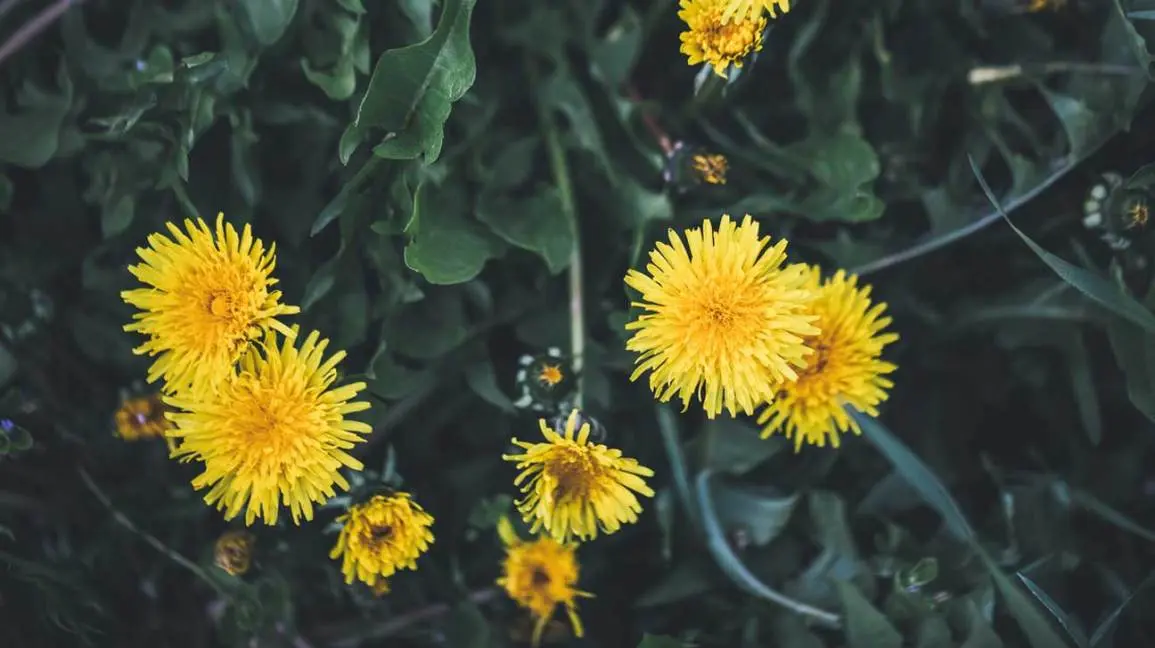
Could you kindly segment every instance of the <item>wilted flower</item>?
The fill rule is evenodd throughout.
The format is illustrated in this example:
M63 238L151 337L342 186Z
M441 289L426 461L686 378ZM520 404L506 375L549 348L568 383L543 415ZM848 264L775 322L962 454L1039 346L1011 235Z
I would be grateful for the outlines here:
M165 405L159 394L146 396L125 398L115 413L116 435L126 441L134 441L149 438L163 438L167 430L172 429L173 425L165 416L166 411L171 411Z
M250 569L255 537L250 533L244 531L234 530L222 534L215 543L214 552L214 562L221 569L233 576L242 576Z

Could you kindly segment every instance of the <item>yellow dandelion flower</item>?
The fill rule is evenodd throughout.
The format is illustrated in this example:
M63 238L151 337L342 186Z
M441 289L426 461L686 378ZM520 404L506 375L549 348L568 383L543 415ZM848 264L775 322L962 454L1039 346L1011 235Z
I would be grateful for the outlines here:
M520 539L507 518L503 517L498 521L498 532L505 546L506 554L502 567L502 576L496 581L518 605L528 610L535 620L532 638L533 646L539 645L544 631L558 605L564 606L576 636L583 637L583 629L576 608L576 598L594 596L576 588L580 570L574 545L561 543L547 536L528 542Z
M688 57L688 65L696 65L703 62L711 65L716 75L726 78L727 67L741 68L746 57L762 49L764 32L767 22L761 14L753 13L747 18L736 18L728 22L724 17L728 0L681 0L678 15L685 23L688 29L680 34L680 51Z
M648 311L625 326L635 332L625 347L640 354L631 381L650 371L649 384L656 397L664 403L677 393L686 409L694 395L701 397L707 416L712 419L725 408L734 417L738 409L751 415L757 406L771 400L778 384L797 378L795 367L803 367L809 351L803 337L818 334L807 308L816 293L806 287L803 269L783 266L787 243L784 239L768 249L770 237L758 238L758 224L747 215L739 227L725 214L716 233L708 219L703 228L686 231L686 245L671 229L669 245L661 242L651 252L646 274L630 269L624 282L641 293L642 301L630 304Z
M605 533L615 533L625 523L636 523L642 507L634 493L651 498L654 494L641 477L653 477L653 471L631 458L623 457L620 450L589 442L591 426L587 420L577 431L578 412L575 408L566 421L564 436L552 429L543 418L538 421L546 443L523 442L515 438L511 441L525 450L523 454L503 455L504 460L516 462L516 468L522 471L514 481L525 495L517 504L524 519L535 534L542 528L558 542L567 542L574 536L584 539L596 538L599 529Z
M723 154L694 154L691 160L691 167L696 177L709 184L723 185L727 182L728 160Z
M334 485L346 491L350 486L338 471L343 466L361 471L362 464L346 452L372 431L368 424L344 418L349 414L369 409L369 403L351 400L367 386L362 381L332 388L344 350L323 359L329 341L312 331L298 350L289 338L278 348L276 334L270 330L262 344L255 345L244 355L232 378L221 383L218 389L198 397L180 395L168 397L166 402L182 411L172 415L177 428L169 434L182 442L173 454L186 461L200 460L205 470L191 482L197 490L212 486L204 501L225 510L225 519L233 519L244 509L246 526L261 517L268 526L277 523L280 502L289 507L294 523L313 518L313 503L322 503L335 494Z
M342 557L342 571L347 585L357 579L379 592L380 584L400 569L416 569L416 559L426 551L435 538L430 529L434 519L405 492L376 495L366 502L353 507L337 521L343 524L337 543L330 552L330 558ZM388 591L388 585L384 585L384 591Z
M885 303L872 304L869 286L859 287L855 276L840 270L824 283L818 267L806 266L807 284L819 294L811 308L818 317L817 324L821 332L806 342L817 352L809 367L802 371L796 381L782 385L779 392L759 416L758 423L764 426L762 437L780 432L794 439L796 451L805 443L824 447L828 439L834 448L840 445L839 435L848 431L861 434L858 424L844 410L845 404L871 416L878 416L877 405L887 398L887 390L894 384L884 376L894 371L896 366L880 359L884 347L898 339L898 334L882 332L892 321L884 316Z
M251 533L233 530L222 534L215 543L214 552L214 562L221 569L233 576L240 576L246 574L251 565L252 551L256 539Z
M748 20L757 15L767 14L772 18L778 18L778 9L784 14L788 13L791 9L789 0L722 0L725 4L725 9L722 16L724 22Z
M270 328L290 337L292 332L276 317L298 313L300 308L279 303L281 292L268 290L277 280L270 276L275 264L275 244L266 251L262 242L253 238L250 226L246 224L240 236L231 224L225 224L220 213L214 231L201 219L185 221L187 234L172 223L167 224L172 239L157 233L148 237L149 247L136 250L144 263L129 267L130 272L147 287L121 292L122 300L142 310L124 330L138 332L149 338L133 352L158 357L149 369L148 382L164 378L166 394L190 388L210 387L229 373L251 342L259 337Z
M124 399L114 416L117 436L126 441L135 441L147 438L163 438L166 431L172 428L172 423L165 417L165 412L169 411L158 394L148 396L128 398Z
M559 364L543 364L537 376L539 382L543 385L549 387L553 387L561 383L564 379L564 375Z

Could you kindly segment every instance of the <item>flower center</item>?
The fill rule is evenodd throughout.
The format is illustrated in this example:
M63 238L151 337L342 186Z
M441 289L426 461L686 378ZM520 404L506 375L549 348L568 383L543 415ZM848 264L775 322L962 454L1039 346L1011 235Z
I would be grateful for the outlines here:
M232 310L232 301L229 295L223 292L218 292L211 295L208 306L209 312L214 316L220 318L224 318L230 315Z
M531 582L534 587L539 588L547 586L550 582L550 578L547 572L539 566L534 568L533 569L531 575Z
M391 540L394 535L395 530L393 526L389 524L370 526L367 535L367 544L375 549Z
M805 377L821 374L826 367L830 359L831 347L826 341L812 341L810 344L814 352L807 367L799 371L799 380Z
M723 303L715 299L711 299L704 307L708 318L713 322L721 326L728 326L734 321L734 313L729 304Z

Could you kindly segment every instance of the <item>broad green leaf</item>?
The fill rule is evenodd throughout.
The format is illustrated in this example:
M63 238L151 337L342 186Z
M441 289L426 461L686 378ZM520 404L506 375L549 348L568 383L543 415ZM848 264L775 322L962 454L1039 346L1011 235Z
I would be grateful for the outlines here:
M861 426L864 437L869 441L891 462L897 473L913 487L928 505L938 511L951 534L963 541L975 541L976 534L960 508L943 483L910 449L880 423L873 418L848 408L848 412Z
M758 546L766 545L776 537L789 521L798 501L797 493L785 497L775 490L764 487L759 488L717 481L712 486L711 493L718 520L725 529L743 529L748 533L751 544Z
M277 42L284 34L295 16L298 6L298 0L248 0L237 5L247 17L249 25L257 39L262 45L267 46Z
M466 370L465 377L467 382L476 394L488 402L494 405L504 412L511 412L515 410L512 400L500 389L492 362L488 358L470 365Z
M636 11L627 5L616 22L609 27L604 38L591 44L590 48L591 70L592 74L606 85L613 92L627 80L640 52L643 35L643 31L640 17Z
M845 503L841 497L830 491L815 490L808 493L807 508L817 542L843 565L850 569L850 573L833 573L841 580L852 580L866 595L873 595L875 589L874 577L863 566L847 519Z
M487 648L493 644L492 629L476 603L465 601L454 606L446 619L443 627L446 645L458 648Z
M772 622L772 630L775 648L825 648L825 644L813 633L807 627L803 619L798 615L787 613L776 614Z
M1116 283L1078 267L1046 251L1012 223L992 192L972 158L971 167L987 198L1015 232L1042 261L1047 265L1060 277L1085 295L1111 311L1141 327L1149 333L1155 333L1155 315L1128 294Z
M757 427L739 419L719 418L706 422L701 434L694 439L692 444L702 466L712 471L740 475L745 474L779 452L788 448L790 444L780 435L762 439Z
M73 85L66 68L62 65L56 76L57 91L47 92L29 80L24 81L23 86L16 93L16 106L9 106L7 110L0 113L0 163L9 163L26 168L38 168L44 165L56 155L59 144L62 125L72 106L73 96Z
M538 91L540 99L547 109L559 111L567 118L570 130L580 147L592 154L602 169L608 173L612 167L601 131L588 100L581 87L566 66L559 64L552 74L546 79Z
M474 82L476 67L469 34L471 14L476 0L446 0L436 30L427 40L411 46L386 51L379 57L354 119L345 130L340 143L340 158L344 164L373 128L385 130L384 139L373 149L376 156L392 159L410 159L423 154L427 165L438 159L443 141L443 128L454 102L461 98Z
M881 216L884 206L873 194L869 186L880 174L880 162L871 144L860 136L850 132L841 131L831 135L817 134L786 148L786 153L796 159L796 165L809 170L811 175L825 188L816 191L801 202L796 209L806 218L817 221L836 220L847 222L858 222L876 219Z
M853 584L839 581L836 585L842 604L844 619L844 631L849 648L902 648L902 636L879 610L873 606Z
M710 485L711 472L705 470L698 473L694 486L694 500L697 505L696 509L700 517L707 547L720 568L735 584L748 593L798 613L813 617L815 621L830 626L837 626L840 620L836 614L793 599L769 587L750 571L732 549L713 503L714 499Z
M670 569L642 594L635 603L636 607L652 607L682 601L688 598L700 596L717 586L716 570L708 569L698 561L678 563Z
M124 195L103 206L101 212L101 229L105 238L110 238L124 231L132 222L135 212L135 204L134 197L130 195Z
M460 185L434 187L431 181L425 181L419 187L414 198L412 216L405 229L409 241L403 254L406 266L420 273L430 282L436 284L454 284L466 282L478 275L488 260L497 254L497 250L480 225L470 220Z
M575 225L566 215L556 190L552 188L543 188L534 194L522 199L513 198L504 193L484 191L477 207L477 218L491 227L493 232L513 245L538 254L545 262L550 272L555 275L568 267L573 246Z

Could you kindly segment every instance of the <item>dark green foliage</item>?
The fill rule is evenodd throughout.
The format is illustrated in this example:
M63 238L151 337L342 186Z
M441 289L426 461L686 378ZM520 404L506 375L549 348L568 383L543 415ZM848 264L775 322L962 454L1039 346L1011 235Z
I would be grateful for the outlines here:
M544 633L551 645L759 648L1104 648L1152 645L1155 559L1155 224L1124 220L1155 194L1149 97L1153 1L1068 2L1031 14L1026 0L800 0L768 30L763 51L727 81L685 66L673 0L398 0L87 0L0 63L0 646L516 646L529 639L525 614L493 587L503 554L493 526L512 509L514 467L501 459L512 436L529 440L578 387L605 441L657 471L641 522L580 548L586 642L573 639L561 612ZM370 383L374 435L357 453L368 468L310 524L258 528L252 571L236 578L213 566L213 541L230 526L188 485L198 467L169 460L163 440L123 442L111 432L121 394L148 392L120 291L131 287L134 250L166 222L221 213L278 246L277 277L303 328L320 330L349 354L342 371ZM621 277L644 264L653 241L722 213L754 215L772 236L789 238L791 259L859 272L888 306L902 340L888 351L897 384L881 415L836 451L759 438L755 424L655 403L643 380L630 384L624 325L633 315ZM331 523L349 503L401 484L436 518L434 547L382 597L341 579ZM726 154L728 183L704 185L662 151L662 137L688 151ZM1122 180L1102 204L1106 226L1082 225L1088 188L1110 170ZM0 43L11 37L47 3L0 1ZM582 358L572 357L571 291L579 287L585 332ZM535 376L556 360L566 380L546 387ZM1121 250L1100 241L1103 227L1129 243Z

